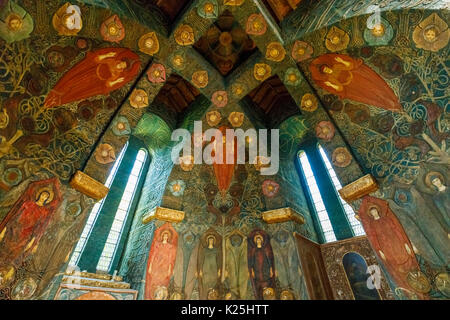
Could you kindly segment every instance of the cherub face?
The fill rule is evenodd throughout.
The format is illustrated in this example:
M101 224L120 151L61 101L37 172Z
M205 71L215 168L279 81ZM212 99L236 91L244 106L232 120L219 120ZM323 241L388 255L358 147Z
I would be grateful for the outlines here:
M378 220L380 217L379 213L377 208L373 207L371 208L370 208L369 212L372 217L376 220Z
M431 183L438 188L442 187L443 185L443 184L440 178L438 177L434 177L436 178L432 179Z
M424 34L425 39L430 42L433 42L436 38L436 30L433 28L429 28L431 29L426 30Z
M50 195L48 191L42 191L38 196L36 203L40 206L44 205L48 199L49 199Z
M21 29L22 25L22 20L19 16L13 15L9 20L8 24L8 28L12 31L17 31Z

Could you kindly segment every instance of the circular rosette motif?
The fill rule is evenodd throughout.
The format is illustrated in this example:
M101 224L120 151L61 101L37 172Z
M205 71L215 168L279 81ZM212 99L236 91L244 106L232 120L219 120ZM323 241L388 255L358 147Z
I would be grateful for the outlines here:
M340 28L333 26L327 34L326 36L325 43L326 48L331 51L334 52L340 51L346 49L349 43L350 39L348 34Z
M207 71L201 70L193 73L192 78L192 83L198 88L205 88L208 84L209 78L208 80L208 75Z
M278 193L280 187L278 183L272 180L265 180L262 185L262 189L263 193L266 197L272 198L273 197Z
M177 197L183 195L185 188L185 182L182 180L173 180L169 185L169 189L172 194L173 195Z
M302 111L303 110L309 112L314 112L318 107L318 103L317 98L312 94L308 93L302 96L301 105L300 107Z
M107 144L100 144L96 150L94 154L94 156L97 162L101 164L107 164L115 161L115 153L114 149L111 145Z
M109 18L103 22L100 28L100 32L104 40L106 41L118 43L125 38L125 29L120 19L117 15L114 15Z
M206 114L206 118L208 125L212 127L216 126L220 122L222 118L220 113L217 111L211 111Z
M283 46L278 42L272 42L267 45L266 52L266 58L271 61L280 62L285 58L286 52Z
M267 26L266 22L264 18L261 14L251 14L247 20L246 26L246 30L247 34L251 35L255 35L257 36L265 34L266 30L267 30Z
M332 157L332 161L335 166L340 167L346 167L351 164L352 158L347 148L343 147L337 147L333 152Z
M141 52L142 52L149 55L153 55L159 52L160 47L158 38L157 37L155 32L149 32L140 37L139 41L138 42L138 46Z
M267 64L263 63L256 63L254 67L254 77L256 80L263 81L270 77L272 72L272 71L271 67Z
M185 68L186 64L186 60L185 55L184 53L180 51L175 51L169 58L169 62L172 67L177 70L182 70Z
M156 63L154 63L149 69L147 73L148 78L150 82L155 83L164 83L166 80L166 71L164 65Z
M308 59L311 58L312 54L313 54L313 50L312 46L305 42L297 40L294 44L292 50L292 56L295 61L300 62Z
M226 91L217 91L213 93L212 97L212 101L218 108L222 108L226 106L228 102L228 98L227 93Z
M9 1L7 5L5 5L5 1L0 1L0 14L2 22L0 29L0 38L4 39L7 43L11 43L15 41L19 41L25 39L29 37L34 28L34 23L32 17L21 7L13 1Z
M239 83L234 83L233 85L232 83L231 89L232 95L236 98L240 98L246 92L246 88L243 84Z
M302 77L298 69L291 67L293 68L288 68L285 73L285 75L284 82L289 85L293 86L297 86L301 83Z
M333 125L330 121L320 121L316 126L315 132L317 137L325 141L331 141L333 138L335 134L335 129Z
M233 112L229 115L228 120L234 128L235 127L239 127L243 124L244 118L244 114L240 112Z
M182 24L184 25L179 26L175 32L174 35L175 39L177 43L178 44L182 46L186 46L194 44L195 40L194 33L194 31L192 27L186 24Z
M148 94L142 89L135 89L132 93L129 99L129 101L132 107L137 109L147 107L149 102L148 98Z
M218 5L216 0L201 0L198 5L197 10L198 15L202 17L203 18L209 19L213 19L218 17Z
M112 126L112 130L115 135L118 136L122 136L127 135L131 133L131 130L129 122L127 118L123 116L118 116L117 118L113 120Z
M194 157L192 156L184 156L180 158L180 166L183 171L188 172L192 170L194 166Z
M419 48L430 51L436 52L445 47L446 47L449 41L450 33L448 26L448 24L435 13L433 13L425 19L414 29L413 34L413 40L417 48Z
M376 15L373 15L368 18L367 23L366 22L367 27L364 32L364 38L366 42L370 45L374 46L381 45L387 45L392 38L394 33L392 27L386 19L380 18L381 19L376 18Z
M23 177L21 170L17 168L9 168L5 170L3 174L2 179L9 187L11 187L15 186L21 182Z

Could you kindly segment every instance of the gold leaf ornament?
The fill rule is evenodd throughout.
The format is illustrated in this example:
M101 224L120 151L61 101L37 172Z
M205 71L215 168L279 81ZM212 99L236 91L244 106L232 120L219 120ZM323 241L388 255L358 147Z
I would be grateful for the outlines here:
M194 31L192 27L186 24L182 24L184 25L179 26L177 30L175 31L174 36L177 43L182 46L188 46L194 44L195 40L194 33Z
M157 37L155 32L149 32L140 37L138 44L139 50L144 53L152 56L159 52L160 47L158 38Z

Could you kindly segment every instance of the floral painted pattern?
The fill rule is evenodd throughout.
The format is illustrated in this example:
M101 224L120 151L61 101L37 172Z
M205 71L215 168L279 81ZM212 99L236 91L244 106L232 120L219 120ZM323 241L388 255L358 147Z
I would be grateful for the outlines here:
M156 63L154 63L149 69L147 73L148 78L150 82L155 83L162 83L166 81L166 71L164 65Z
M125 38L125 29L120 19L117 15L114 15L109 18L103 22L100 28L100 32L104 40L106 41L118 43Z
M311 58L312 54L313 54L313 50L312 46L307 43L306 42L297 40L294 44L292 50L292 56L295 61L300 62L308 59Z
M335 134L335 129L333 125L330 121L320 121L316 126L315 132L317 137L325 141L331 141L333 138Z
M186 184L185 183L183 180L173 180L169 185L169 189L172 194L173 195L177 197L180 196L182 196L184 192Z
M96 150L94 154L94 156L97 162L101 164L107 164L115 161L115 154L114 149L111 145L107 144L100 144Z
M278 183L272 180L265 180L262 185L262 189L263 193L266 197L272 198L273 197L278 193L280 187Z

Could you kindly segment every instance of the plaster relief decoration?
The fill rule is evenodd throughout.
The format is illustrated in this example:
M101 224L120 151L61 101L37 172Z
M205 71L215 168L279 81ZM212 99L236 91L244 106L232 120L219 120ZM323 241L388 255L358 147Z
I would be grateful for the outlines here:
M101 183L97 181L91 177L80 171L77 171L72 178L69 183L71 187L92 198L96 200L102 199L106 196L109 191L109 189Z
M376 181L372 175L368 174L349 184L343 187L342 189L338 190L340 195L345 201L350 202L354 201L362 197L378 190L378 185Z
M83 25L80 7L71 3L67 3L60 7L57 11L53 16L52 23L54 28L58 33L59 35L70 36L74 36L78 34L82 29Z

